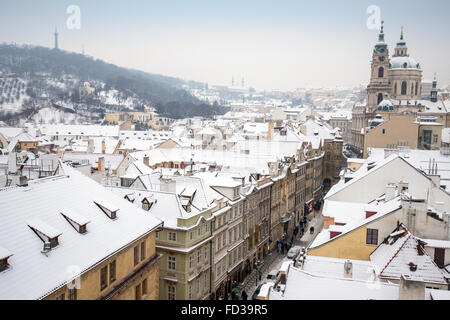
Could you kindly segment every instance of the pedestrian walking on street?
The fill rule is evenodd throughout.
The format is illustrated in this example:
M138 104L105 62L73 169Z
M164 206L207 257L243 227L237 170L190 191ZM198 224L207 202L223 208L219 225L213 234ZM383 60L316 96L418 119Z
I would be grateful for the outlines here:
M239 293L237 288L236 287L233 291L234 296L232 300L238 300L239 298L238 297L238 293Z
M278 240L277 239L276 246L277 252L281 251L280 250L280 245Z
M246 294L245 290L243 290L241 296L242 296L242 300L247 300L247 292Z

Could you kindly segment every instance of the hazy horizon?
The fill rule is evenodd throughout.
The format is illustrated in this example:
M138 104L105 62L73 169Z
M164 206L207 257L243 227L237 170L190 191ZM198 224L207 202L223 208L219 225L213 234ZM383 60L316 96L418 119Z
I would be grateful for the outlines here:
M401 25L405 27L405 37L411 57L420 62L423 72L423 80L431 80L436 71L439 87L450 84L449 44L447 35L450 25L446 15L450 8L450 3L444 0L427 2L418 0L380 1L323 1L312 3L301 1L233 1L221 2L193 1L167 1L163 3L151 1L68 1L29 1L15 1L1 0L0 5L0 42L24 44L53 47L54 27L58 28L60 49L81 53L83 44L87 55L127 68L216 85L231 85L232 76L239 87L243 77L246 85L259 90L291 90L302 87L356 87L369 81L370 63L373 47L377 40L378 30L368 29L365 23L369 17L365 10L371 5L378 5L381 11L381 19L385 21L385 36L391 55L399 37ZM69 29L66 23L72 14L65 12L70 5L77 5L80 9L80 29Z

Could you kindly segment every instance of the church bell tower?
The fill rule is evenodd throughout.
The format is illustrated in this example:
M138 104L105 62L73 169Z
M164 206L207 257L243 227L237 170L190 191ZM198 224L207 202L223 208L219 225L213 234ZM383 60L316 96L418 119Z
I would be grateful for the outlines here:
M386 93L389 95L391 90L389 82L389 52L388 47L384 39L384 22L382 21L381 29L378 37L378 41L375 46L373 52L371 66L371 73L370 82L367 88L367 107L369 108L369 112L372 112L377 109L378 104L383 100Z
M55 26L54 41L54 49L57 50L58 50L58 34L56 26Z

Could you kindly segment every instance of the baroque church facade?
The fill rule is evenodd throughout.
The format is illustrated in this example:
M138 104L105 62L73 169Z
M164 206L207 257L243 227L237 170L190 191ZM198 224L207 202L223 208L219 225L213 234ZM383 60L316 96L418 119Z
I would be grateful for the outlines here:
M378 40L374 47L372 56L370 82L367 88L367 97L365 105L355 105L352 111L352 134L351 145L353 150L362 154L364 143L364 128L368 127L370 120L375 118L381 102L386 99L404 101L420 100L422 93L422 72L420 64L409 55L408 48L404 39L403 30L397 43L392 57L390 57L388 45L385 41L384 36L383 23L380 32L378 36Z

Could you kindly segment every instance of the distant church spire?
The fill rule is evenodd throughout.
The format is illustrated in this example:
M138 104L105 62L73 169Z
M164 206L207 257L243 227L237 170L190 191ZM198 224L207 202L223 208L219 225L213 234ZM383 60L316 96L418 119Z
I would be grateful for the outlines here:
M384 42L384 21L381 21L381 29L379 35L379 42Z
M58 34L56 26L55 26L54 41L54 49L57 50L58 50Z
M437 96L438 92L437 85L436 73L435 72L434 77L432 84L431 95L431 99L429 99L433 102L437 102L438 98Z

